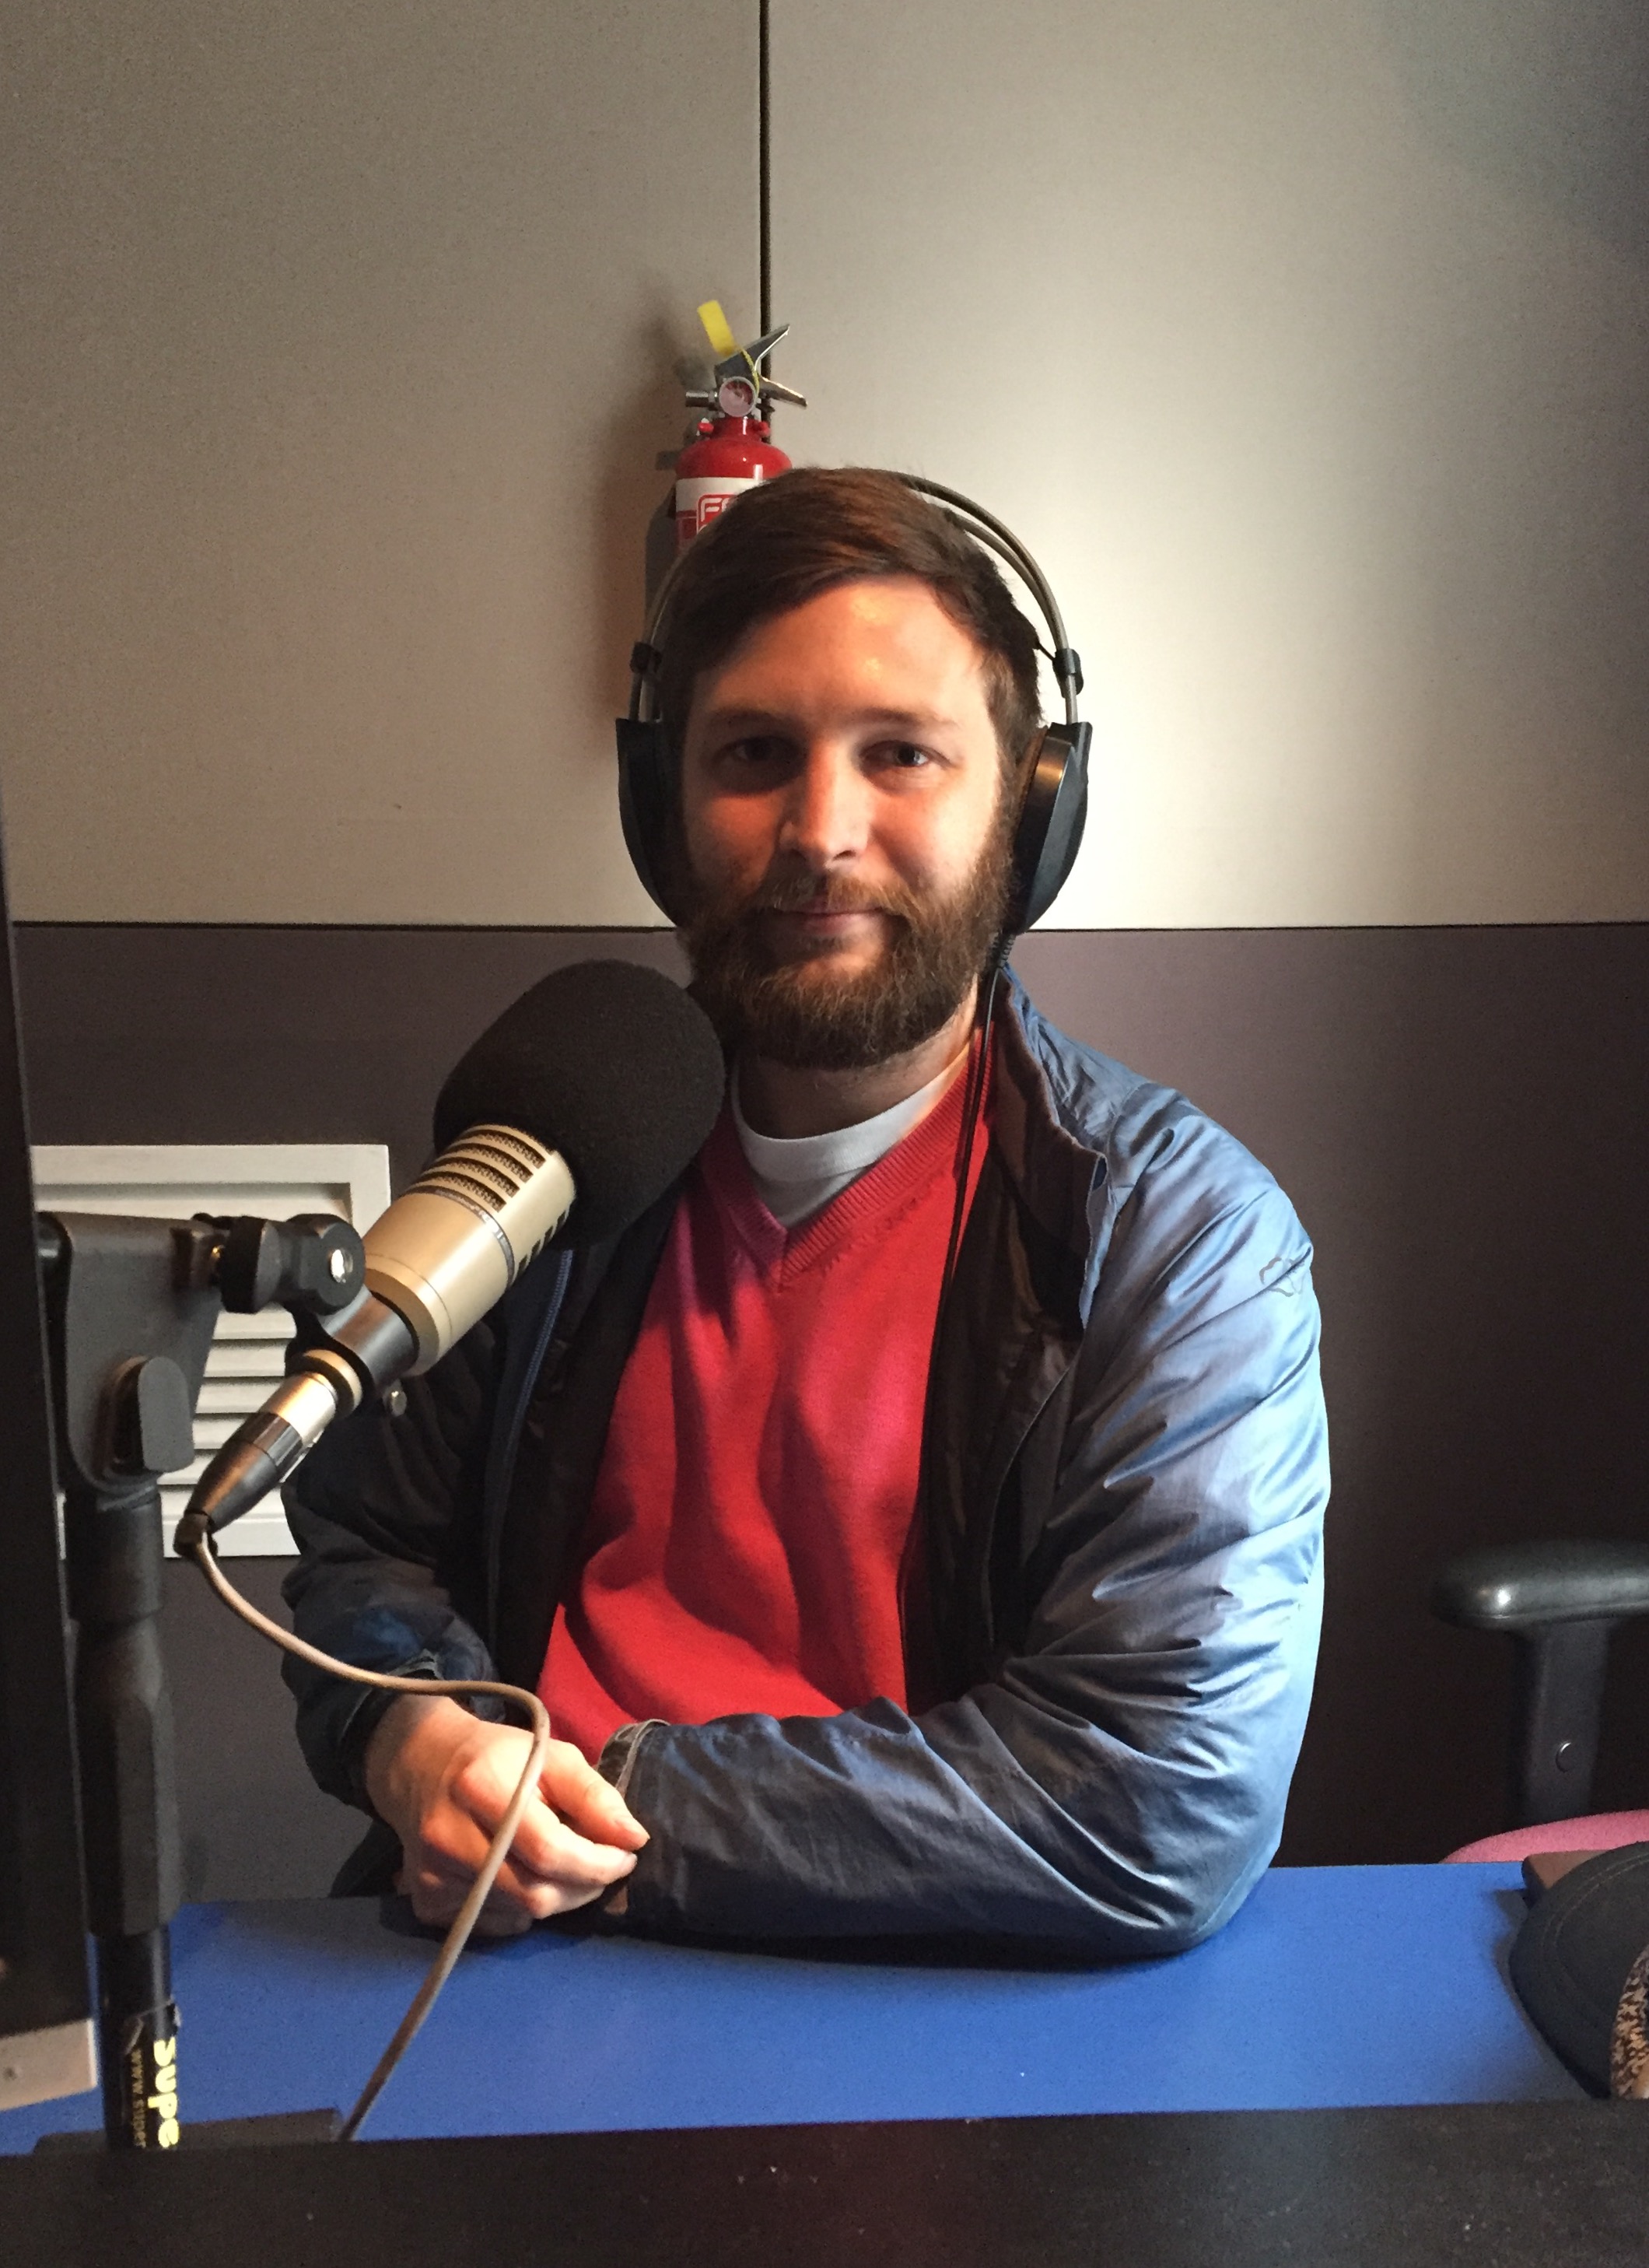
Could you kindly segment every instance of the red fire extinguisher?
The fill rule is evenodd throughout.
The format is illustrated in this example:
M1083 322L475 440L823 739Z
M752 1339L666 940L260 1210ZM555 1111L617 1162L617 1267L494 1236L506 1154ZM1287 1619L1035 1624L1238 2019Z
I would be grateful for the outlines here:
M717 359L711 390L688 390L688 405L710 412L698 420L696 437L677 458L674 507L679 550L683 549L740 492L791 468L791 460L770 442L769 412L776 400L806 407L805 397L772 379L762 367L769 352L788 332L786 325L740 348L718 303L711 299L697 309Z

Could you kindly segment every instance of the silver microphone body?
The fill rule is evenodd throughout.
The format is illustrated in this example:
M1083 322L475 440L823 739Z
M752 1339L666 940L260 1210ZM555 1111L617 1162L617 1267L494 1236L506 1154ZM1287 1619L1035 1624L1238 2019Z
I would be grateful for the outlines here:
M411 1373L425 1372L497 1302L566 1218L575 1194L571 1174L561 1156L508 1126L481 1126L471 1130L438 1155L404 1195L391 1205L364 1237L367 1290L395 1309L416 1336L417 1350Z
M326 1318L313 1342L295 1349L282 1384L218 1450L196 1484L174 1546L180 1552L252 1507L289 1476L333 1421L403 1376L425 1373L495 1305L565 1219L576 1196L572 1175L563 1156L512 1127L490 1124L473 1127L440 1153L364 1234L365 1288L349 1307Z

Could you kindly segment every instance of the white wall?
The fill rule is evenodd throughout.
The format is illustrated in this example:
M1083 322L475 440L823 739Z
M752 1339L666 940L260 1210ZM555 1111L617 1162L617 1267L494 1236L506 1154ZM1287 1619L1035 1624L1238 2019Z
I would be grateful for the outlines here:
M1088 663L1101 740L1098 824L1058 923L1131 925L1642 918L1648 912L1649 188L1643 177L1649 11L1593 0L774 0L775 313L796 326L783 372L814 397L780 432L799 456L918 466L974 491L1012 520L1051 569ZM610 725L639 608L643 532L681 426L674 358L696 344L693 305L712 291L755 324L755 1L336 0L15 0L0 26L9 131L0 143L0 665L6 689L1 760L15 909L26 919L622 924L652 917L624 864L612 804Z
M1588 0L775 0L776 313L796 325L785 372L811 392L806 453L917 468L972 492L1010 520L1049 568L1087 664L1101 747L1097 827L1052 920L1060 926L1535 921L1644 917L1649 891L1649 10Z
M682 431L674 357L696 336L696 303L713 291L754 327L757 269L755 13L748 0L490 0L483 8L448 0L12 1L0 30L8 129L0 147L4 393L0 396L0 665L6 687L4 784L14 909L23 918L593 924L645 918L648 902L629 876L613 804L611 725L642 600L641 530L669 478L653 461Z

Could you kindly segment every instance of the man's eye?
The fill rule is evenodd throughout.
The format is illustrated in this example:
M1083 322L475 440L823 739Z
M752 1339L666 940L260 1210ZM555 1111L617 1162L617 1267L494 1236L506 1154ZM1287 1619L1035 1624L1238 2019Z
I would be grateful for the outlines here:
M785 744L775 736L757 735L744 738L725 746L721 753L724 761L736 767L766 768L782 761L786 754Z
M917 770L930 766L933 761L931 752L915 744L908 743L887 744L883 753L884 760L893 768L903 770Z

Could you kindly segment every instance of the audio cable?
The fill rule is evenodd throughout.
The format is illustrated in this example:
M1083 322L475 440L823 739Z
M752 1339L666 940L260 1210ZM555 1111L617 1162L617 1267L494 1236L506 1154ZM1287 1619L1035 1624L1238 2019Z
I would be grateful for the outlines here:
M423 2022L467 1944L504 1863L542 1767L551 1734L549 1716L537 1695L505 1683L482 1680L433 1680L364 1669L333 1657L283 1629L241 1595L223 1573L209 1535L195 1543L191 1555L223 1602L254 1629L283 1649L329 1673L377 1689L420 1697L490 1697L518 1707L527 1718L533 1735L526 1762L479 1870L423 1982L339 2132L339 2140L351 2140Z

